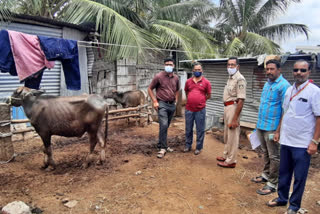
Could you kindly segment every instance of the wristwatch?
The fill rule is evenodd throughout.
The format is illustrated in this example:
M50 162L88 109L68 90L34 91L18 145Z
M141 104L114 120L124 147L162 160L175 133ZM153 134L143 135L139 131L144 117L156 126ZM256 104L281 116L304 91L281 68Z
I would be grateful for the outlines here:
M319 142L314 139L311 140L314 144L319 145Z

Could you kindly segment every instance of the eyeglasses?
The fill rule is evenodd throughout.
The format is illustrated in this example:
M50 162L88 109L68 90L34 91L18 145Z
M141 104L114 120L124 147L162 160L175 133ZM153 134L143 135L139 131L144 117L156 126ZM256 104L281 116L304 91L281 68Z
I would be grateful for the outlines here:
M293 72L298 72L299 70L303 73L307 72L309 70L305 69L293 69Z

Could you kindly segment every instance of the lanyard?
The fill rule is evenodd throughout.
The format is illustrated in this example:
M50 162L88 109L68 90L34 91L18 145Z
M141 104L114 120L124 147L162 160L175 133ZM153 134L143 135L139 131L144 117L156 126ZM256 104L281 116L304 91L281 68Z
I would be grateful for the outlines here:
M292 99L296 96L303 90L307 87L310 82L309 82L295 94L294 95L290 97L290 101L292 101ZM292 93L293 89L292 88L291 95L292 95Z

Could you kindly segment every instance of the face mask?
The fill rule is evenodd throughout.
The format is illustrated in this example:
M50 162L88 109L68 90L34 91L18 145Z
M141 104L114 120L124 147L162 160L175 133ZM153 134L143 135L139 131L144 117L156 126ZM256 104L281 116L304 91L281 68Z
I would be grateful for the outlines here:
M165 71L168 73L172 73L173 71L173 67L171 66L165 66Z
M230 76L231 75L232 75L236 73L237 72L237 68L227 68L227 70Z
M196 71L194 72L193 73L195 77L200 77L202 74L202 72Z

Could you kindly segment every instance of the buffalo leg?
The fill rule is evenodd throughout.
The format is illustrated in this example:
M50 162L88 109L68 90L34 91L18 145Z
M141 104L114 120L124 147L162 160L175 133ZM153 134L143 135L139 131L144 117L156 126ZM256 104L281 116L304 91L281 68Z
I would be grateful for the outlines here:
M44 146L44 163L42 167L40 168L45 169L47 169L50 164L54 170L56 166L56 165L53 159L52 154L51 140L51 136L46 136L40 135L42 139Z
M91 131L92 132L88 132L90 145L90 150L88 155L87 156L85 161L82 166L83 168L87 168L89 165L93 160L93 152L97 142L97 132Z
M102 164L105 160L106 158L105 149L106 143L106 139L103 134L103 130L102 127L103 129L102 122L97 133L97 137L101 148L100 154L100 158L98 162L98 164Z

